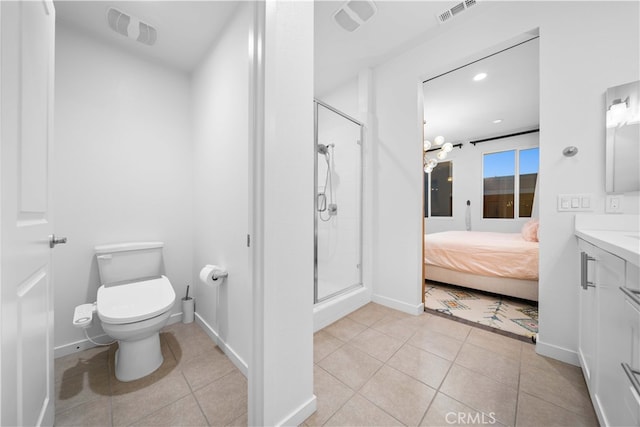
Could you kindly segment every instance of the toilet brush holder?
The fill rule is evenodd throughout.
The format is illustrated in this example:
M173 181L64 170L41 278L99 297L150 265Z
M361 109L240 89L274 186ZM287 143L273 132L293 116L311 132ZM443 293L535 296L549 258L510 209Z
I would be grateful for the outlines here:
M183 297L182 300L182 322L186 324L194 322L194 299L191 297Z

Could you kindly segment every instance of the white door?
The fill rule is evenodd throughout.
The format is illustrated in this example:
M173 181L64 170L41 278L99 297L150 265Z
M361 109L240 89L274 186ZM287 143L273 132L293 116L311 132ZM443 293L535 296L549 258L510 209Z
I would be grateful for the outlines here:
M51 258L48 236L53 232L51 217L51 169L53 125L54 39L55 12L51 1L31 1L9 2L1 1L0 6L0 98L1 102L0 123L0 175L1 179L0 242L0 319L0 426L52 425L54 420L53 326L53 288Z

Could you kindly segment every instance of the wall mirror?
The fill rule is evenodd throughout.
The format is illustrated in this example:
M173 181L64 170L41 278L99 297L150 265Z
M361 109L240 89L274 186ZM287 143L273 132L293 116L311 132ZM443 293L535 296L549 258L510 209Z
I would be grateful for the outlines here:
M640 156L640 81L633 82L609 88L606 93L606 153L605 157L606 165L606 173L605 188L607 193L631 192L640 190L640 170L639 166Z

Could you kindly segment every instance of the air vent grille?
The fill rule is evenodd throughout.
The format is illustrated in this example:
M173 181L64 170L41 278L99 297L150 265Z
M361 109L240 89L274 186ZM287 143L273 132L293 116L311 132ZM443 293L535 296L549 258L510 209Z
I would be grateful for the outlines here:
M150 46L156 42L157 38L157 32L155 28L150 25L135 18L115 8L109 8L107 12L107 21L110 28L116 32L124 36Z
M456 4L452 7L436 15L437 19L440 24L444 23L448 21L455 16L469 8L477 4L477 0L465 0Z

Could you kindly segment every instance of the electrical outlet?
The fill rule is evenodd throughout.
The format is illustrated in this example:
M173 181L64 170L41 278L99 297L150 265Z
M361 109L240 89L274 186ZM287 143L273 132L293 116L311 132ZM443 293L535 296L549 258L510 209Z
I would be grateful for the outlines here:
M623 207L624 195L620 194L612 194L606 196L605 205L605 213L623 213Z

